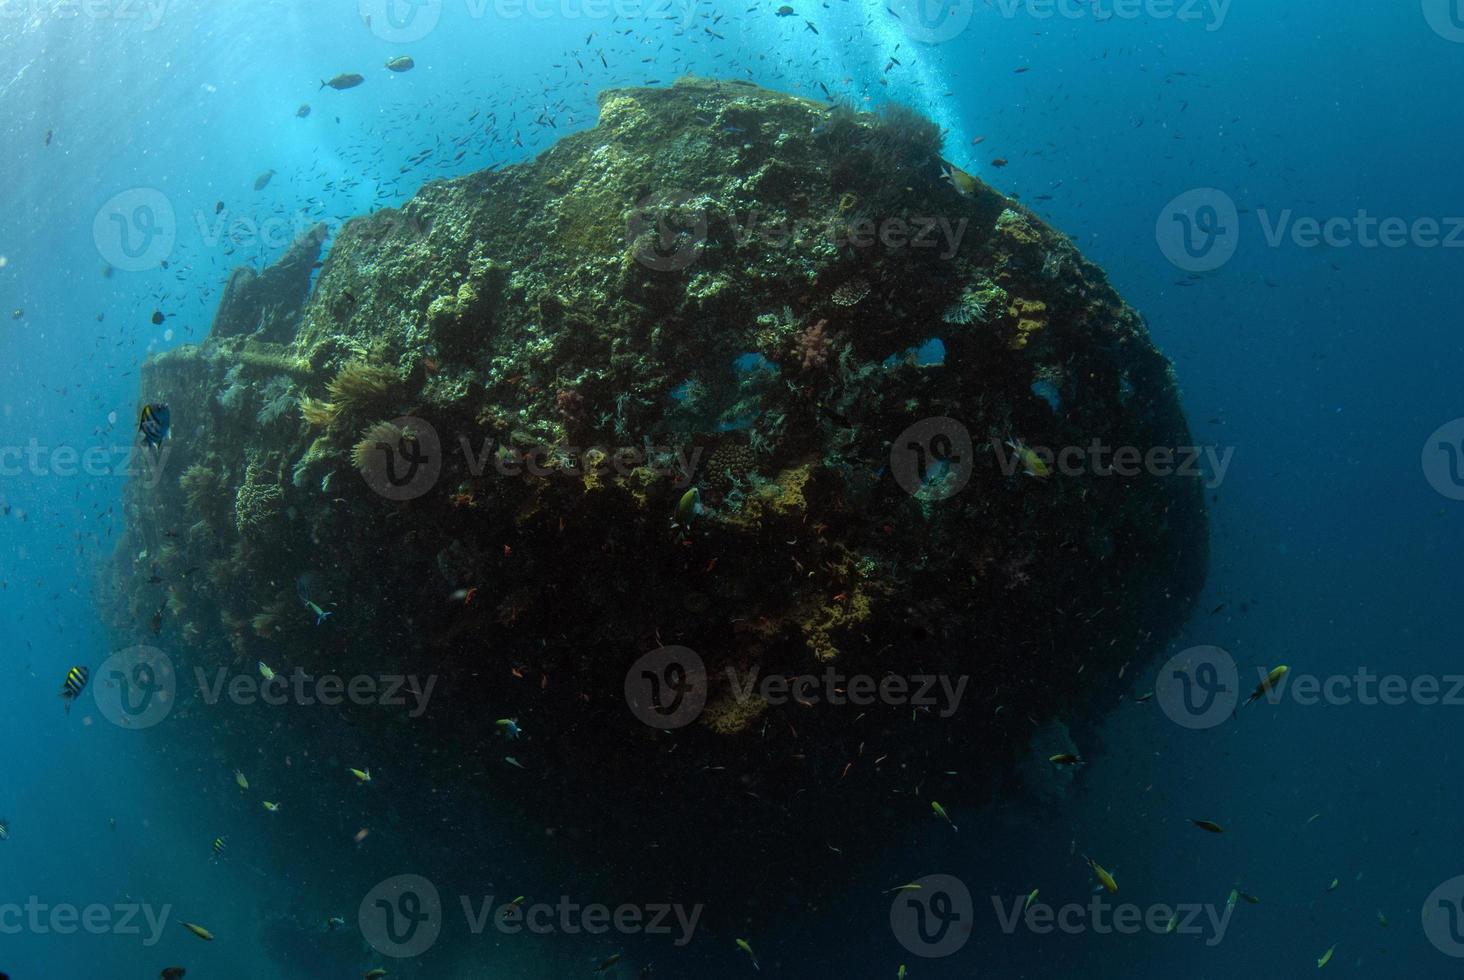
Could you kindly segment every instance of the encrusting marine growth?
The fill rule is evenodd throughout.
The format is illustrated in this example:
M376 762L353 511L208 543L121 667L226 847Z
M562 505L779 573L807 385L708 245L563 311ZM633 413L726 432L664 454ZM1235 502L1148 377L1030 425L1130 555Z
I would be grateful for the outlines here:
M954 810L1010 774L1036 734L1044 753L1121 692L1181 622L1206 573L1207 531L1201 482L1185 476L1037 467L1008 447L1183 447L1191 442L1169 365L1098 269L1021 205L943 164L939 129L908 109L866 114L740 84L686 79L669 88L605 91L596 128L565 137L534 161L426 185L404 207L349 220L337 234L312 289L306 272L322 243L313 236L264 273L235 273L207 342L154 356L143 371L141 397L170 403L175 433L162 484L127 491L127 531L113 569L118 625L136 632L167 596L160 645L189 677L193 668L437 676L436 693L420 720L377 705L347 705L327 724L318 712L205 710L184 690L174 721L216 744L251 743L267 758L292 757L292 778L338 787L341 758L371 762L371 791L292 797L290 819L334 823L339 807L388 836L399 809L477 834L484 821L542 835L547 826L583 861L609 839L631 842L607 861L638 880L735 890L794 854L808 873L899 821L929 819L931 796ZM626 703L627 672L651 650L690 648L706 666L706 708L670 733L643 723ZM395 453L434 477L411 493L388 497L364 477L372 453ZM412 838L419 865L470 863L462 848ZM820 679L784 698L762 681L801 674ZM510 750L493 722L506 717L523 733ZM261 425L264 405L291 406ZM834 703L873 690L869 704Z

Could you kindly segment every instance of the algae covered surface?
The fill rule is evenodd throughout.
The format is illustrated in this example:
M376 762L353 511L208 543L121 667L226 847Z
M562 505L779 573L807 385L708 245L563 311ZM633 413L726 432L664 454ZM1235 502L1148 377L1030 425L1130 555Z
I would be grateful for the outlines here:
M1015 771L1036 737L1046 747L1116 698L1180 623L1205 577L1208 541L1201 480L1153 461L1191 444L1172 373L1137 315L1063 236L985 184L944 177L938 129L907 110L859 113L745 85L688 79L667 88L606 91L596 128L566 137L532 162L427 185L407 204L342 225L317 271L323 228L267 270L235 272L206 342L153 357L138 394L171 405L175 432L158 486L129 488L126 535L115 560L118 623L133 630L155 615L156 596L125 587L141 575L167 582L156 639L185 669L247 673L261 660L281 674L433 678L419 711L347 701L329 727L311 712L220 714L183 689L177 713L205 745L251 743L327 786L360 760L392 794L352 799L361 824L462 823L489 804L585 853L627 841L599 859L620 873L740 891L791 852L816 863L900 824L929 818L929 800L978 799ZM330 796L299 805L324 820L341 806ZM1130 448L1147 464L1104 468L1115 461Z

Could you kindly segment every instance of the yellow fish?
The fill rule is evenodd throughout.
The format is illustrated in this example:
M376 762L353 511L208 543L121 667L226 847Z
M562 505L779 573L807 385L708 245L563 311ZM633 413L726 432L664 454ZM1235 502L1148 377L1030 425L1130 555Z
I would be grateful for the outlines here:
M1166 934L1173 933L1177 927L1177 920L1178 922L1177 914L1171 914L1165 929Z
M1030 907L1037 897L1039 892L1039 888L1035 888L1027 895L1024 907L1024 911L1030 908Z
M1385 928L1389 926L1389 921L1385 914L1380 909L1377 912L1377 918L1380 926Z
M236 769L234 773L236 784L242 789L249 790L249 784L247 779L241 771Z
M1090 858L1084 855L1084 859L1103 887L1110 893L1115 893L1119 890L1114 876Z
M1196 826L1211 833L1218 834L1223 833L1223 828L1219 825L1211 821L1191 818L1190 822Z
M1328 886L1326 890L1329 892L1336 890L1339 887L1340 879L1334 878Z
M371 779L370 769L362 770L348 767L350 773L362 783L369 783Z
M363 980L380 980L389 974L384 968L375 968L363 975Z
M887 890L885 894L908 891L917 890L921 889L923 886L916 883L909 883Z
M901 964L898 969L897 974L897 980L906 980L907 974L907 970L905 965Z
M948 181L961 196L970 196L974 194L979 186L978 182L974 176L951 163L942 160L942 179Z
M1080 756L1074 753L1059 753L1049 757L1048 761L1053 764L1066 765L1077 765L1082 764L1082 760Z
M1048 479L1051 475L1051 470L1038 453L1028 447L1019 439L1012 439L1007 441L1006 445L1015 452L1023 468L1024 474L1039 479Z
M760 971L760 965L749 943L738 937L735 941L737 947L748 954L755 969Z
M182 925L197 937L205 941L213 941L214 937L208 930L201 926L187 922L183 922Z
M673 524L682 529L689 528L694 518L702 512L700 494L698 489L694 487L685 492L679 500L675 513Z
M277 812L279 809L279 804L274 802L267 801L263 801L262 805L268 812Z
M267 683L275 679L275 672L265 663L262 660L257 662L257 667L261 675Z
M1317 962L1317 968L1319 969L1325 966L1331 959L1334 953L1336 946L1334 945L1329 948Z
M1258 700L1274 687L1289 671L1289 666L1281 665L1271 670L1265 679L1254 690L1244 704L1248 705Z
M953 830L958 831L958 827L953 822L942 805L936 801L932 801L931 806L934 813L939 817L943 819L952 826Z

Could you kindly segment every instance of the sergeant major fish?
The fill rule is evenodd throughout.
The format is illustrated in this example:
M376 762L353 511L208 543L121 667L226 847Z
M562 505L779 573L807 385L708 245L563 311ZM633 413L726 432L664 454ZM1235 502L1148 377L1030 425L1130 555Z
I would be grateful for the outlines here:
M71 704L80 694L87 684L89 677L89 670L84 666L73 666L67 673L60 695L64 702L65 710L68 715Z

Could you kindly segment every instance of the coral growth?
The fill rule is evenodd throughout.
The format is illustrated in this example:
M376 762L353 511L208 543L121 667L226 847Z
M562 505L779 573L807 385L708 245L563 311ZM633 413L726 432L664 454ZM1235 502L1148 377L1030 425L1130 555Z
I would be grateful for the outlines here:
M355 796L361 825L390 827L393 801L420 799L454 822L489 799L534 833L559 825L575 860L606 860L591 847L630 828L669 844L655 863L626 848L624 864L671 887L682 881L765 887L768 868L806 857L809 832L832 813L879 809L886 820L841 823L834 845L851 855L875 849L870 837L902 815L928 821L930 794L951 806L999 781L1042 726L1091 714L1173 636L1205 577L1207 535L1202 486L1185 479L1010 476L986 441L1019 438L1027 445L1192 445L1170 365L1099 270L1025 208L978 181L959 189L943 179L939 128L901 107L867 113L732 82L687 79L670 86L604 92L600 123L524 163L424 185L408 203L344 223L316 280L301 279L300 252L278 273L239 273L207 341L148 359L139 394L172 404L178 487L127 486L127 528L113 567L117 627L133 636L163 600L136 580L158 565L180 659L204 669L252 661L440 678L428 720L411 725L389 710L348 712L348 730L312 711L212 722L178 713L200 752L236 755L244 745L294 746L298 779L340 780L339 741L392 776L393 793ZM928 673L971 680L962 709L946 717L882 702L856 707L733 697L726 676L796 677L831 668L881 679ZM633 665L664 648L694 650L711 679L706 711L668 735L634 714ZM953 249L838 238L839 228L943 214L967 229ZM505 769L492 719L519 718L528 734ZM396 499L375 491L386 443L393 471L423 475ZM338 794L300 797L303 821L330 827ZM759 226L805 229L789 236L741 235L754 214ZM490 861L468 841L450 860ZM421 419L439 439L399 426L402 417Z
M821 319L808 327L799 338L797 351L802 370L807 371L818 370L827 367L833 350L833 339L826 331L827 320Z
M346 363L327 386L336 415L359 416L389 403L399 381L397 373L393 370L359 361Z

